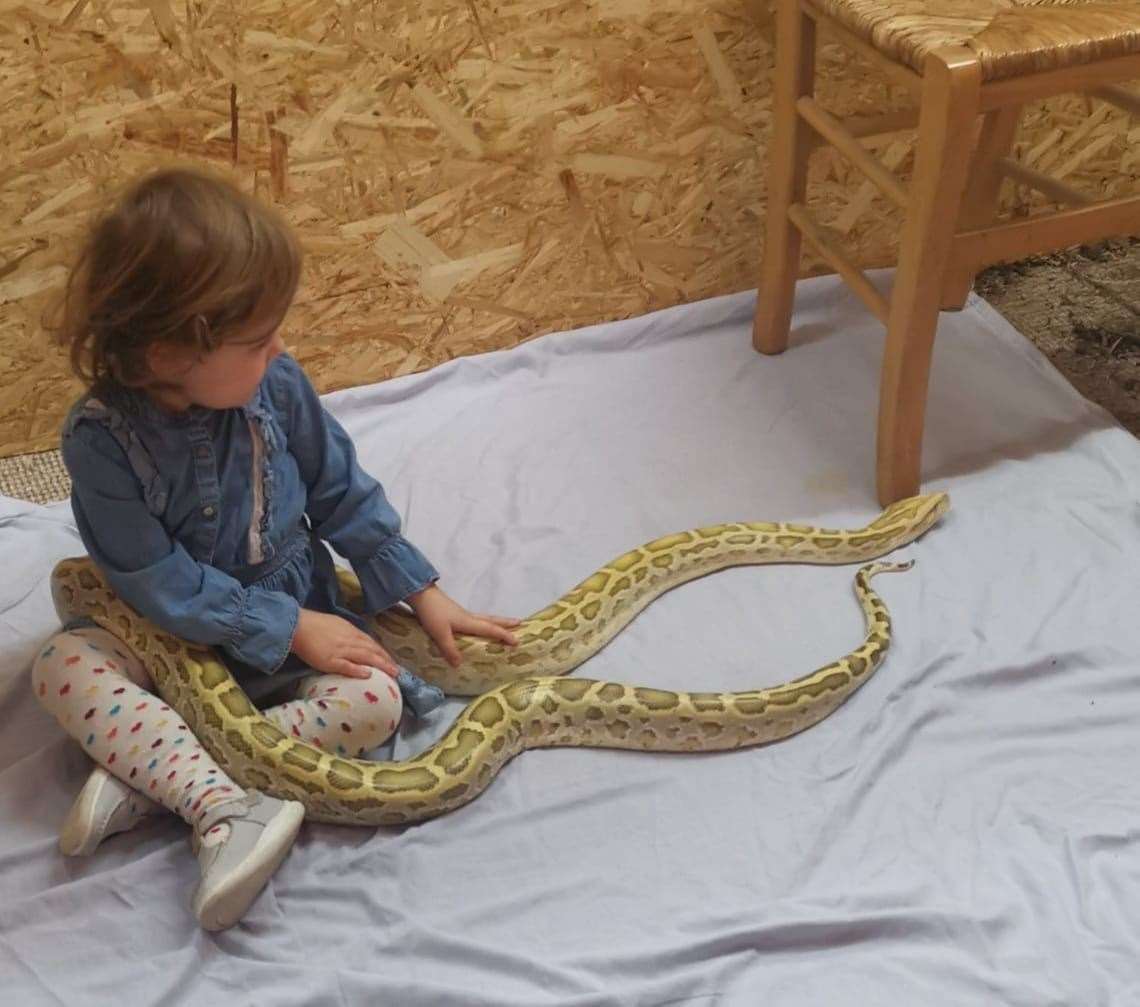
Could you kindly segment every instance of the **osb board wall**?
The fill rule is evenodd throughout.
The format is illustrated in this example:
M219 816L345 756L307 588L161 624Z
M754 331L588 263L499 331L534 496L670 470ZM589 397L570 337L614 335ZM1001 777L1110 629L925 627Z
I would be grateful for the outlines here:
M322 392L415 371L459 355L512 346L541 334L756 286L763 223L774 31L768 0L376 0L372 2L173 0L0 0L0 456L52 447L63 411L79 390L41 328L44 307L59 290L87 216L126 178L170 162L210 164L284 209L308 253L303 284L285 338ZM1019 147L1024 160L1101 193L1128 191L1135 182L1134 130L1123 112L1064 97L1026 115ZM898 225L890 209L838 155L823 150L814 157L810 198L866 265L890 262ZM898 89L830 43L820 50L821 95L839 113L872 112L902 104ZM912 146L908 133L865 140L887 164L906 174ZM1024 195L1007 186L1005 205L1024 211Z

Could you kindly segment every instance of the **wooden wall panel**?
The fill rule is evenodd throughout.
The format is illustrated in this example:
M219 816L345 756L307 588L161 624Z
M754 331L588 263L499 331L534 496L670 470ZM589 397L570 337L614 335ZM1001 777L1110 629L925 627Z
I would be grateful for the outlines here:
M126 179L169 163L209 164L280 207L297 229L307 253L302 290L287 322L287 341L323 392L423 369L458 355L508 347L539 335L755 286L762 238L774 23L765 0L510 0L386 0L382 2L187 0L0 1L0 456L53 447L61 416L79 389L40 325L90 213ZM1133 190L1136 129L1124 112L1066 96L1027 112L1018 148L1022 157L1100 195ZM837 154L821 150L813 159L810 199L866 266L891 262L898 217ZM846 114L902 107L899 90L834 44L822 46L820 91L831 108ZM911 161L910 134L895 133L865 141L886 162L905 176ZM1008 185L1002 201L1009 212L1027 212L1025 194Z

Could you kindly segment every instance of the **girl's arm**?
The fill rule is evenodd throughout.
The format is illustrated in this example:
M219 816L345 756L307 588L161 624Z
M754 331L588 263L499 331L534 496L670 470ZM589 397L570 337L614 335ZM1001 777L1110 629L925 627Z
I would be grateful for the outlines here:
M421 552L400 534L400 519L377 482L359 467L351 439L334 417L325 411L305 374L291 357L283 355L273 361L269 389L284 416L289 446L308 489L307 512L317 533L351 563L361 583L366 611L375 613L406 599L449 663L458 667L462 658L453 636L457 632L481 635L515 646L518 642L507 627L519 625L519 620L472 614L448 597L435 584L440 575Z
M427 558L400 533L401 521L378 482L360 468L351 439L340 423L326 411L300 366L289 355L281 355L271 365L269 389L285 424L289 452L294 456L308 491L307 513L316 532L350 562L361 583L366 611L374 613L386 609L433 584L440 576Z

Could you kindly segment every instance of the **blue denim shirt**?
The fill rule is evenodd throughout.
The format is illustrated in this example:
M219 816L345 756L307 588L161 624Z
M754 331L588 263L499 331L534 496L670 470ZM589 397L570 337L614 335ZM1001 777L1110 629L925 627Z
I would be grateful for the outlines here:
M196 407L178 415L160 409L143 394L118 387L88 392L71 409L62 432L62 455L73 482L72 505L81 539L115 591L131 606L165 630L197 644L216 646L254 702L308 671L290 650L301 607L342 615L363 628L363 621L342 605L326 540L351 564L362 585L366 612L384 610L434 582L440 575L422 553L400 534L400 520L380 485L359 467L349 435L325 409L299 365L288 354L275 357L252 400L242 408L219 410Z

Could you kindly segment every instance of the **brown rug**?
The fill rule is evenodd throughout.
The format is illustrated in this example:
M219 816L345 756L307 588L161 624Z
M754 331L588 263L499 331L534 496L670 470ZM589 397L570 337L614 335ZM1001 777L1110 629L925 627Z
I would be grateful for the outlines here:
M43 504L67 498L70 493L70 481L59 451L51 451L0 459L0 495Z

